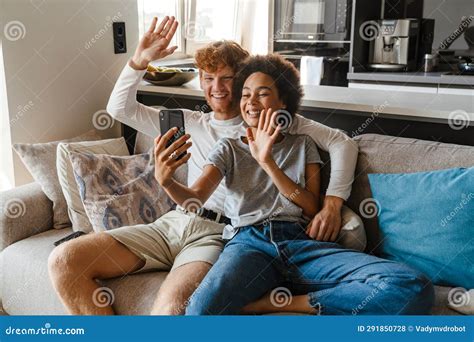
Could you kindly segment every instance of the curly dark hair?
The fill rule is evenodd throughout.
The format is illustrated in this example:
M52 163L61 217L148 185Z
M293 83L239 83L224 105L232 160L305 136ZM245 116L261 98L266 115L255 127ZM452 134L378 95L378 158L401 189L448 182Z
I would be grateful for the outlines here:
M233 93L235 101L240 101L243 86L247 78L252 74L257 72L261 72L269 76L273 79L279 95L280 100L286 105L286 109L291 115L295 115L299 108L304 94L300 82L299 72L293 64L277 54L264 55L250 56L241 63L239 70L234 79L233 88Z

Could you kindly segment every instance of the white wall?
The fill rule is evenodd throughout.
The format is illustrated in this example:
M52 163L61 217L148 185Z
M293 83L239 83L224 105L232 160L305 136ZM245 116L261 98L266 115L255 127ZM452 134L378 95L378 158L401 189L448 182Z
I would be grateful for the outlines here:
M135 0L2 0L0 10L2 41L11 139L12 143L23 142L31 143L58 140L73 137L94 128L92 117L95 112L105 109L108 98L118 75L136 46L138 37L138 24L137 5ZM115 55L113 47L112 21L124 21L126 25L127 45L128 53ZM16 185L20 185L31 181L31 177L14 152L14 172ZM120 135L120 126L117 121L110 129L98 131L105 138Z
M8 103L6 91L4 68L3 61L2 42L0 39L0 133L1 131L0 140L0 191L9 189L14 187L14 180L12 160L12 152L10 145L11 140L8 114ZM0 27L4 27L1 24Z

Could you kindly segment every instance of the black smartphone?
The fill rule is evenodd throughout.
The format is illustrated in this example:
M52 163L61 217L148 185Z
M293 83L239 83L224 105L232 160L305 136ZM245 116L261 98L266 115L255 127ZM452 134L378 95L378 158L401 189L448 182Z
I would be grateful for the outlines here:
M63 243L81 236L84 235L86 235L86 233L81 231L77 231L55 242L54 241L54 246L58 246Z
M184 114L182 110L176 109L164 109L160 111L160 131L162 136L170 129L176 127L178 128L178 131L171 137L166 145L167 148L174 142L178 139L185 134L184 118ZM184 152L177 157L177 161L178 160L185 156L187 152Z

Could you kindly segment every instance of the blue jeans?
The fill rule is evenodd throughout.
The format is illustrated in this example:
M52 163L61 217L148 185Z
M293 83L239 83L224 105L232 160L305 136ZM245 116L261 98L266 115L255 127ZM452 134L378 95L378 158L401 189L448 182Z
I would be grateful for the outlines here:
M310 305L320 311L322 315L367 314L371 315L398 314L428 314L434 301L434 290L430 281L422 274L403 264L383 259L357 251L345 249L336 243L315 241L307 236L301 224L273 220L269 225L248 226L241 228L236 236L228 242L219 258L190 299L186 311L186 315L196 315L239 314L244 306L260 298L273 289L282 286L293 295L308 294Z

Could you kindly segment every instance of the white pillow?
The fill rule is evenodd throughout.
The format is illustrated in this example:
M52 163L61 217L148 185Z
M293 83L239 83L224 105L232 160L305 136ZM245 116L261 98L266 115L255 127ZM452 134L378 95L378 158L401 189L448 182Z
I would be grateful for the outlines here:
M92 226L86 213L79 192L71 162L69 157L71 152L82 152L96 154L104 154L120 156L129 156L129 152L124 137L119 138L94 141L71 143L61 143L58 145L56 162L57 172L62 191L66 200L69 217L72 223L72 227L74 231L80 231L89 232L93 231Z
M364 225L362 219L353 211L349 208L343 204L341 213L342 219L342 227L336 242L349 249L353 249L364 252L367 240Z

